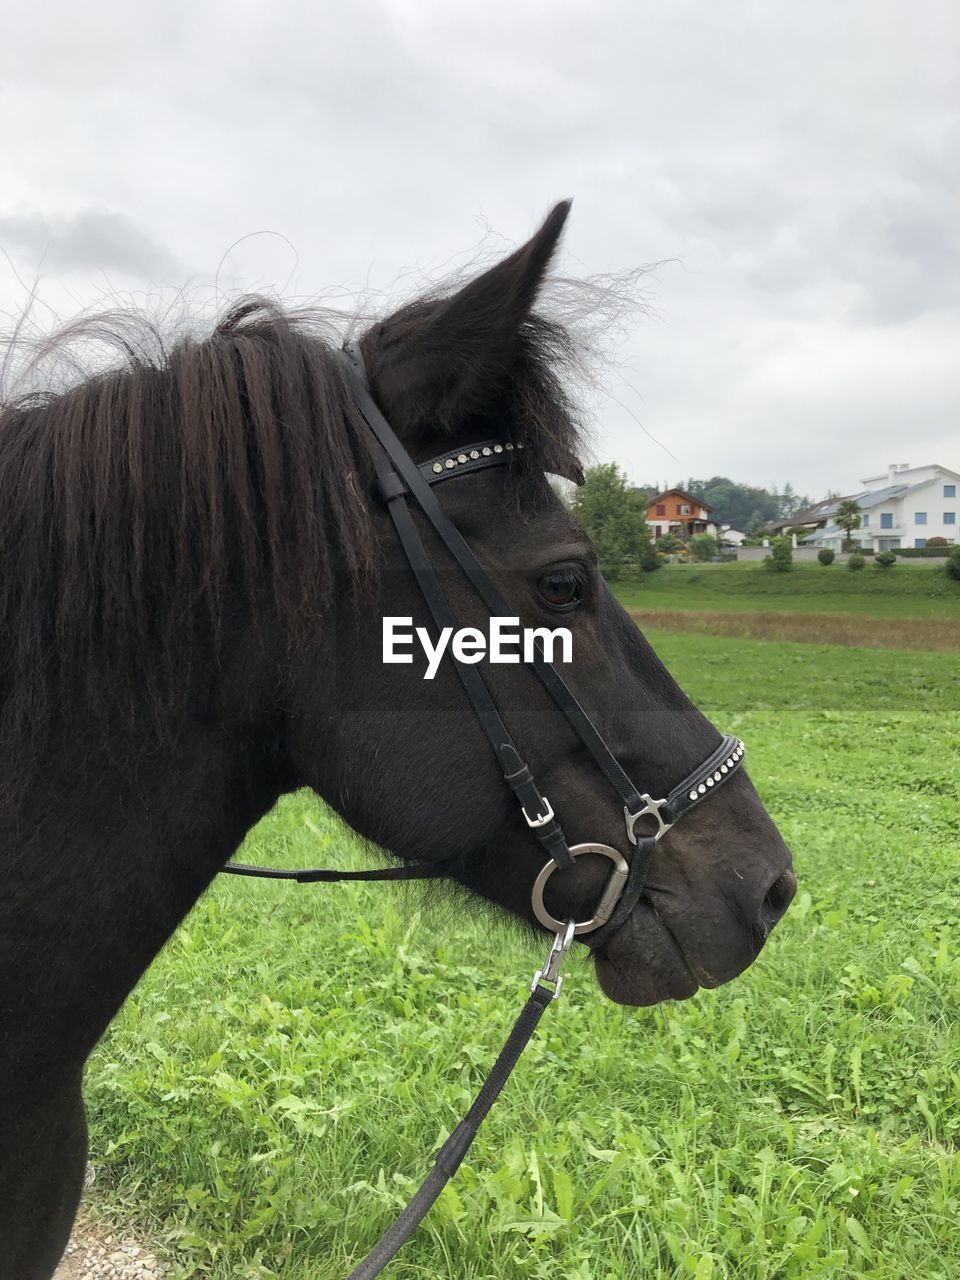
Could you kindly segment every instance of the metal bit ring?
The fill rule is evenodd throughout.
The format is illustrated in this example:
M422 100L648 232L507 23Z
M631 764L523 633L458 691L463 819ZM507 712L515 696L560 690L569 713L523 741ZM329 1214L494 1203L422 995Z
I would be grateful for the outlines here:
M625 888L629 872L629 865L620 853L607 845L596 843L582 843L569 848L574 859L584 854L597 854L608 858L614 866L593 916L587 920L575 923L573 933L579 935L600 928L611 916ZM551 915L544 905L544 890L550 877L559 865L552 859L543 866L535 881L532 890L532 909L538 921L554 933L562 933L566 926L566 922Z

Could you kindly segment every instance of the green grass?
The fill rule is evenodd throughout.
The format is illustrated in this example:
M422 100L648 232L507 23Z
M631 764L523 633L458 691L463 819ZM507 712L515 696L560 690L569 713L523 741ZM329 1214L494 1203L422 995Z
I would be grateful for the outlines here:
M960 673L956 657L654 635L664 659L717 724L746 738L750 773L794 850L801 893L756 964L734 984L649 1011L624 1011L602 999L587 962L571 963L562 1000L551 1009L463 1169L387 1275L392 1279L531 1280L808 1280L812 1277L946 1280L960 1275L960 785ZM224 879L204 898L137 989L94 1058L87 1081L98 1212L141 1228L174 1251L180 1277L327 1280L342 1277L379 1234L429 1165L431 1153L464 1111L518 1009L542 950L491 915L416 909L418 898L385 886L294 887ZM335 819L304 794L287 799L251 834L245 857L290 864L355 861L359 851Z
M617 584L617 595L627 607L643 609L701 609L715 611L797 611L821 613L837 612L887 618L929 618L960 619L960 584L947 577L942 564L924 562L917 567L897 566L884 572L870 562L862 571L852 572L843 565L796 564L790 573L773 573L754 561L721 565L703 564L669 565L635 583Z

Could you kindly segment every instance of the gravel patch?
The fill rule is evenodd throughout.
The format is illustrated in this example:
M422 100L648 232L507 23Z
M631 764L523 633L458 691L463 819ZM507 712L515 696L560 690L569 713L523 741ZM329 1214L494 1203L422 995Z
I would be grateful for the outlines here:
M163 1280L170 1270L170 1265L157 1259L151 1250L132 1238L117 1236L106 1227L95 1223L81 1208L63 1256L52 1280ZM95 1180L94 1168L88 1164L83 1187L88 1188Z
M169 1271L169 1265L158 1260L150 1250L129 1239L122 1239L80 1221L71 1236L63 1258L54 1276L54 1280L161 1280Z

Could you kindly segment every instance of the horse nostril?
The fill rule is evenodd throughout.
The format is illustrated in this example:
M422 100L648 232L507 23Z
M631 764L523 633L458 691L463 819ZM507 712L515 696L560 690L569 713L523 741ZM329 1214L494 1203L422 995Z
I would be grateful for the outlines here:
M759 922L762 933L766 936L787 910L796 892L797 882L794 873L788 870L782 873L770 886L762 902L759 914Z

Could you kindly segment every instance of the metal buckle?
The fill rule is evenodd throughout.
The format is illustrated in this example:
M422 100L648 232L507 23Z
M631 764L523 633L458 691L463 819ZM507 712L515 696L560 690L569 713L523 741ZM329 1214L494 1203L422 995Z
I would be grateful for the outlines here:
M635 828L638 820L649 813L655 819L659 827L653 837L657 841L675 824L665 822L661 813L661 807L665 807L668 802L666 798L654 799L648 794L642 793L641 798L644 802L644 807L632 814L625 805L624 809L625 821L628 838L635 845L638 841Z
M614 864L614 869L609 878L594 914L589 920L574 923L574 934L578 935L597 929L610 918L626 886L629 874L629 865L619 852L606 845L595 843L583 843L570 847L569 853L575 858L587 853L594 853L609 858ZM565 922L551 915L544 905L544 889L550 877L559 867L552 857L543 867L535 880L532 891L532 907L537 920L556 934L565 930Z
M553 983L552 1000L559 998L563 980L559 972L563 959L571 947L575 931L575 923L571 920L556 933L543 968L536 971L531 982L530 989L532 993L542 983Z
M531 818L527 813L526 809L522 806L522 813L529 827L533 829L541 827L547 824L554 818L555 814L553 809L546 795L542 796L543 801L546 806L546 813L535 818Z

